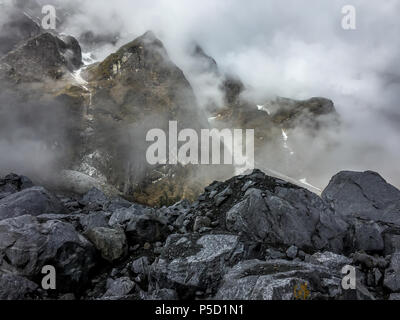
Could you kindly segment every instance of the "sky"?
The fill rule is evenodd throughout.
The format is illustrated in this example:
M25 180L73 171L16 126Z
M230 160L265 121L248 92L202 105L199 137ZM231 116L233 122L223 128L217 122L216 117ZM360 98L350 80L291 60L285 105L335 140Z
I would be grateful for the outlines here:
M318 186L326 185L329 177L341 170L375 170L392 183L400 187L400 111L399 107L400 89L400 33L400 0L346 0L251 0L246 2L239 0L173 0L138 1L134 0L71 0L62 2L55 8L70 6L74 11L63 24L63 31L77 36L85 30L94 30L98 33L119 33L121 37L117 45L104 47L97 55L100 60L120 46L149 30L153 30L164 43L172 60L184 71L199 97L214 95L219 98L213 82L196 76L191 72L193 67L186 48L195 41L202 46L205 52L216 60L221 70L238 75L247 87L244 96L260 104L267 99L277 96L299 99L321 96L333 100L343 122L343 129L338 133L327 132L331 137L334 133L338 146L328 154L322 138L312 148L304 144L305 161L317 162L318 174L311 178ZM342 7L350 4L356 8L356 30L344 30L341 23L343 18ZM301 145L303 132L289 132L289 142ZM47 3L55 2L42 0Z

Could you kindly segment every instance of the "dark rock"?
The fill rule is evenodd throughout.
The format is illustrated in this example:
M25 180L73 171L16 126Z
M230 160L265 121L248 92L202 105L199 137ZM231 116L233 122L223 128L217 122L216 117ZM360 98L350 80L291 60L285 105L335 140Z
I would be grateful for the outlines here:
M276 187L274 193L266 190L266 197L262 197L263 191L254 188L247 190L243 200L232 207L226 214L226 223L227 229L233 232L243 232L246 237L254 241L260 241L278 245L295 245L299 248L312 248L319 250L324 248L336 252L340 252L343 248L343 239L346 228L346 224L332 212L328 210L322 200L307 190Z
M150 267L149 259L145 256L142 257L137 259L133 261L132 262L131 267L131 271L136 275L142 275L147 276L149 271L149 265Z
M35 291L39 288L36 284L29 280L21 276L5 273L0 273L0 300L20 300L33 299L35 296Z
M400 292L400 252L395 252L392 256L389 268L385 270L384 281L384 286L390 290L392 292Z
M61 214L66 211L60 201L52 194L42 187L32 187L13 194L0 200L0 220L29 214L35 216L47 213L52 213Z
M192 236L172 235L168 238L161 256L151 267L151 275L153 280L162 288L168 288L177 290L181 298L194 295L197 290L215 289L229 266L233 264L240 259L244 252L243 246L239 241L238 237L233 235L215 234L216 235Z
M363 172L357 172L343 171L334 176L322 194L322 198L338 213L346 217L359 216L363 218L375 221L381 221L400 224L400 191L393 186L389 184L377 173L371 171Z
M400 293L392 293L391 295L390 293L389 300L400 300Z
M122 299L130 293L135 287L135 283L132 281L127 277L123 277L115 280L110 279L107 283L106 291L102 298L105 298L113 300L118 300Z
M206 217L201 216L197 217L194 223L193 230L193 231L197 232L199 231L204 227L209 227L211 224L211 220L207 217Z
M16 47L20 43L32 37L39 35L42 31L40 26L27 15L26 14L14 12L10 18L9 16L8 22L2 24L0 32L0 56L4 55Z
M133 216L127 224L125 230L129 243L135 244L148 242L152 243L165 240L170 232L168 228L165 220L153 214L144 214L137 216Z
M296 257L298 252L298 248L295 246L291 246L287 249L286 254L286 256L291 259L297 258Z
M50 33L44 33L28 40L24 44L0 59L0 77L2 76L13 82L33 82L42 81L47 78L54 79L60 79L64 74L77 68L82 64L81 59L81 53L79 45L72 37L64 38L66 42Z
M36 217L25 215L0 221L0 269L23 276L32 277L41 277L41 270L44 265L52 265L56 268L57 276L57 290L64 292L71 292L71 290L78 290L85 286L88 281L89 272L95 266L95 252L94 248L89 241L75 231L72 225L58 221L50 221L40 224Z
M127 241L124 232L119 230L101 227L96 227L88 230L85 234L90 241L94 244L96 248L100 251L103 258L110 262L117 260L124 256L127 252Z
M94 212L96 213L92 213L85 215L80 216L80 223L84 230L94 229L95 228L101 227L105 228L108 227L109 217L107 216L109 215L104 212Z
M354 250L372 251L376 252L377 251L381 252L384 248L384 242L382 236L382 230L378 224L373 221L363 221L358 219L353 223L354 233Z
M266 250L267 256L268 258L275 259L281 259L286 257L286 254L281 252L277 250L275 250L271 248L270 248Z
M178 295L176 291L171 289L167 289L163 288L165 289L158 289L151 292L151 296L150 294L146 299L151 300L164 300L168 301L169 300L178 300Z
M92 188L89 192L85 194L80 202L84 205L88 207L89 211L97 208L104 209L106 208L110 201L104 193L96 188Z
M344 256L329 252L326 251L321 253L320 252L313 254L310 258L310 263L316 264L317 265L319 264L329 268L330 269L334 270L337 272L341 272L342 267L346 265L350 265L352 261L352 260Z
M309 264L298 262L291 262L283 260L271 260L266 262L257 260L250 260L240 262L229 271L225 276L222 284L215 297L218 300L295 300L295 288L300 289L302 285L309 291L309 295L305 297L300 294L299 299L318 299L341 296L341 278L334 272L325 266Z
M215 203L218 208L228 197L232 195L232 189L229 187L228 187L220 193L215 196Z

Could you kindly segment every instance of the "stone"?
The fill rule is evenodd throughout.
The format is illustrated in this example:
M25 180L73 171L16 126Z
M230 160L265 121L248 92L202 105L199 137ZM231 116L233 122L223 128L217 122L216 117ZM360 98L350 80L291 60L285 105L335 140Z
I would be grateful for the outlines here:
M5 219L26 215L36 216L47 213L52 213L61 214L65 213L65 209L60 201L48 191L42 187L32 187L10 195L0 200L0 220Z
M208 217L198 216L195 221L194 223L193 230L195 232L197 232L204 227L210 227L211 223L211 221Z
M199 236L171 235L167 240L161 256L151 267L151 276L153 280L164 288L175 289L184 288L184 297L194 296L196 291L216 288L229 266L238 261L244 253L244 248L237 236L221 234Z
M126 237L123 231L119 230L101 227L95 227L97 228L90 229L85 233L86 237L93 243L96 249L100 251L103 258L108 261L112 262L121 258L127 253L127 242Z
M291 259L293 259L297 256L298 250L299 249L295 246L291 246L287 249L286 253L287 257Z
M102 298L109 298L107 299L117 300L122 298L130 293L135 287L135 283L132 281L127 277L123 277L115 280L110 279L107 283L106 291Z
M33 299L35 296L35 292L39 287L33 282L21 276L13 274L3 273L0 272L0 300L22 300Z
M0 269L6 272L12 273L27 277L35 277L41 274L42 266L50 264L55 267L57 274L57 287L59 291L67 293L84 287L89 282L89 273L95 265L96 260L95 249L89 241L77 232L71 224L55 220L51 220L40 224L36 217L27 215L0 221Z
M359 216L363 218L375 221L381 221L400 224L400 191L393 186L387 183L378 173L370 171L360 172L343 171L334 176L328 185L322 193L322 198L337 212L346 217Z
M341 269L346 265L351 265L352 261L350 258L330 252L324 251L326 252L318 252L314 254L310 257L310 262L315 264L319 264L329 268L338 271L336 272L341 272Z
M393 254L390 263L389 268L386 269L384 277L384 286L392 292L396 293L400 291L400 252L395 252L397 253Z
M325 267L299 262L280 260L272 260L266 261L254 260L240 261L226 274L222 283L215 297L218 300L293 300L297 298L294 295L295 288L299 288L304 285L310 293L305 299L312 299L322 297L329 298L329 293L334 291L336 296L340 295L341 289L339 276ZM299 297L303 300L304 296Z

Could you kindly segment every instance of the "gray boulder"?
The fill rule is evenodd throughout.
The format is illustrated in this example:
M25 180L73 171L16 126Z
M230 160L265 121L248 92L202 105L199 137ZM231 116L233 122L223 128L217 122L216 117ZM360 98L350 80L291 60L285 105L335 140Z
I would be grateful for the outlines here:
M124 229L129 243L133 245L147 243L152 243L165 240L170 232L167 223L168 223L167 219L161 216L157 215L153 209L143 207L135 204L128 208L117 209L110 218L109 224L112 228L118 226Z
M338 297L341 293L341 279L336 272L324 266L291 261L281 260L259 261L261 260L247 260L239 263L232 268L225 276L223 282L214 299L221 300L273 300L316 299ZM307 290L308 294L304 295Z
M377 173L371 171L359 172L343 171L334 176L322 194L322 198L338 213L346 217L358 216L370 220L388 222L400 224L400 191L393 186L389 184Z
M47 213L52 213L61 214L65 212L65 209L60 201L52 194L42 187L31 187L33 188L26 189L8 196L0 200L0 220L26 215L36 216Z
M42 267L46 265L52 265L56 268L57 276L57 289L61 292L69 292L80 289L87 284L89 272L95 266L95 250L92 244L77 232L70 224L63 222L54 220L43 223L39 223L36 217L25 215L0 221L0 270L21 275L21 276L34 277L41 275Z
M89 229L85 234L86 236L94 245L101 253L102 257L106 260L110 262L117 260L124 256L127 252L127 244L126 237L123 231L119 230L101 227L95 227L97 228Z
M315 250L326 249L336 252L341 252L347 224L326 207L322 200L316 195L304 189L276 187L274 192L251 188L245 194L244 199L232 207L226 214L226 226L229 231L237 233L242 232L250 241L266 242L275 245L294 245L301 249L310 248Z
M167 240L160 258L154 262L151 268L151 275L154 281L162 288L167 288L176 290L183 293L181 298L191 296L198 290L214 290L229 267L238 261L244 253L244 249L237 236L224 234L202 235L171 235Z

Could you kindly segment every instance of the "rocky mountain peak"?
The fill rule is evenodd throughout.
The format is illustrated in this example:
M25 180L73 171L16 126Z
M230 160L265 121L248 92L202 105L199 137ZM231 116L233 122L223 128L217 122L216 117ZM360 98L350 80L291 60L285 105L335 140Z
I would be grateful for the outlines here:
M124 79L128 81L140 78L147 81L159 83L170 79L172 75L176 81L176 77L184 78L181 70L171 61L163 44L155 35L151 30L141 36L123 46L116 52L107 57L104 61L100 63L94 72L94 76L93 80L103 80L115 78Z
M21 42L30 38L38 35L42 32L41 28L38 23L25 13L19 12L13 12L8 19L9 21L1 25L0 32L0 56L7 53L16 47L15 46Z
M76 39L71 36L64 36L61 38L48 32L39 35L30 39L14 50L10 52L0 60L0 73L5 73L10 80L17 82L30 82L41 81L46 78L55 79L59 79L68 71L72 71L80 67L82 63L82 55L80 46Z

